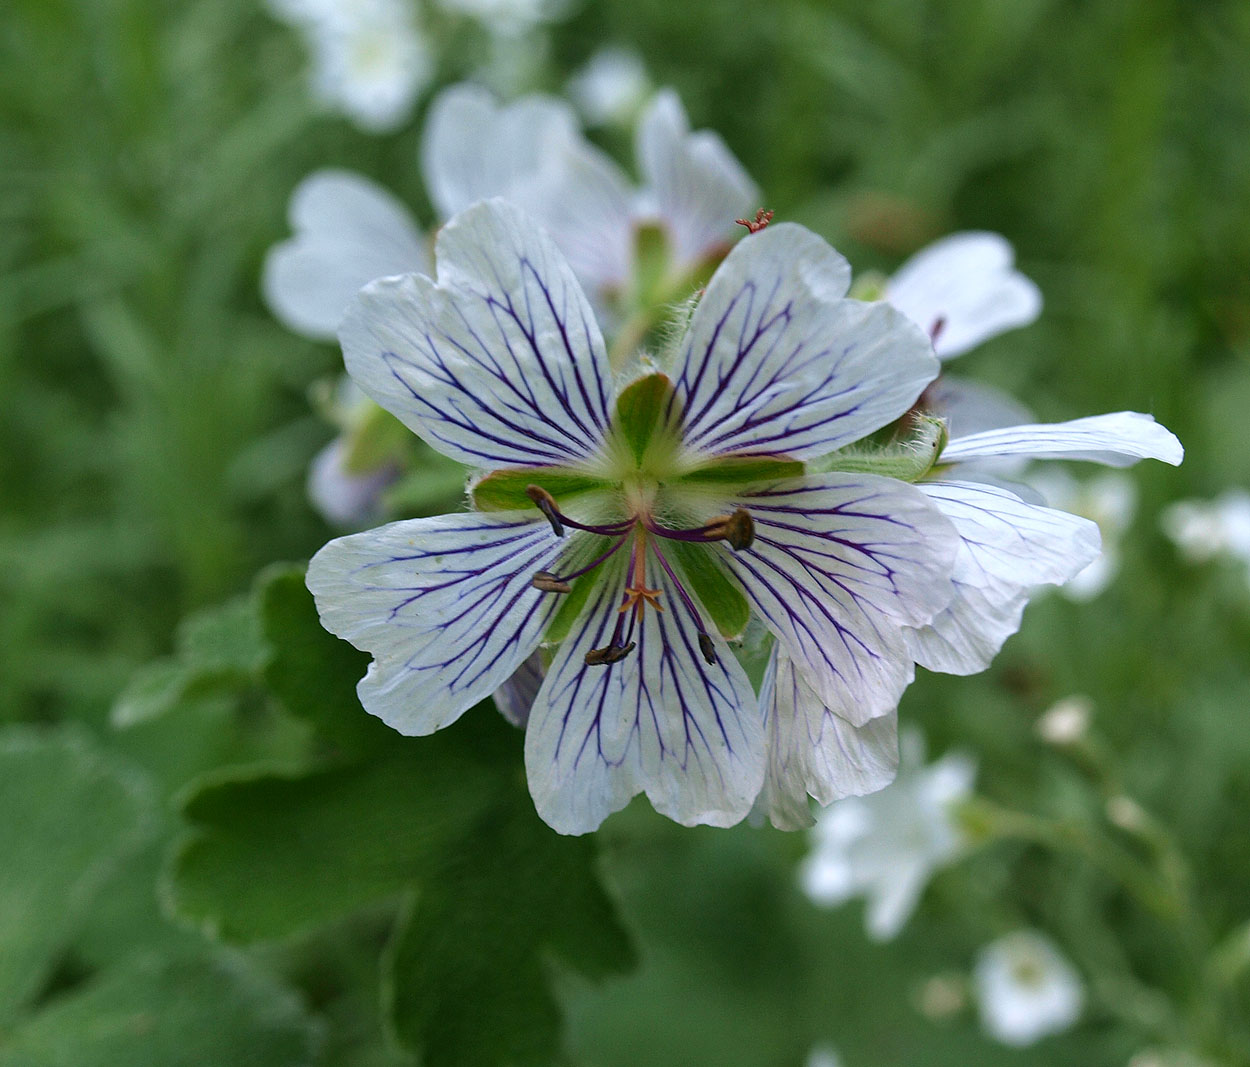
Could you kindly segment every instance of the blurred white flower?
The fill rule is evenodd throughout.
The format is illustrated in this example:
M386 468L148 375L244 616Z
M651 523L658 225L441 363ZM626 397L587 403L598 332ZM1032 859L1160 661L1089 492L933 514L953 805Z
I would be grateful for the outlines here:
M1098 525L1101 535L1101 551L1099 556L1060 587L1063 594L1072 600L1087 601L1102 593L1118 573L1121 556L1120 545L1132 522L1136 510L1137 492L1135 484L1128 476L1113 470L1080 481L1061 469L1050 467L1028 475L1028 483L1040 492L1050 506L1091 520Z
M382 515L381 498L383 492L393 484L399 472L398 466L389 462L359 473L351 471L348 461L351 445L348 435L339 435L314 457L309 469L307 483L308 498L316 509L331 525L344 528L359 527L378 520Z
M1009 241L996 233L972 231L953 234L938 240L915 254L886 282L884 297L932 336L938 357L946 360L962 354L991 337L1034 321L1041 311L1042 299L1036 284L1014 268L1014 253Z
M568 92L588 124L594 126L613 125L626 126L633 121L650 90L650 81L641 57L633 50L613 46L600 49L568 83Z
M1041 739L1055 746L1076 745L1086 737L1093 714L1093 702L1086 696L1072 696L1056 702L1037 720L1036 729Z
M821 1044L813 1047L810 1052L806 1061L805 1067L842 1067L842 1060L836 1051L830 1046L826 1044Z
M511 35L523 34L537 25L557 21L566 15L570 7L568 0L436 0L437 6L447 12L470 17L494 34Z
M411 6L402 0L271 0L270 10L300 31L312 56L312 92L321 102L342 113L364 131L381 133L395 129L406 120L417 97L433 75L433 61L428 44L415 23Z
M1030 1045L1046 1036L1068 1029L1079 1017L1083 1002L1083 986L1077 973L1048 938L1035 931L1021 929L986 946L978 956L973 975L983 1028L995 1041L1014 1046Z
M395 197L368 179L351 171L321 170L307 176L294 190L287 213L294 235L270 248L262 274L262 293L272 313L291 330L316 340L333 340L344 308L357 291L374 278L415 271L428 272L430 259L424 236L406 209Z
M1222 557L1250 564L1250 495L1241 489L1229 489L1213 500L1188 500L1177 502L1166 509L1161 518L1162 529L1188 562L1199 563Z
M817 904L836 905L860 894L867 898L866 929L872 938L885 941L897 935L914 910L931 875L960 856L969 844L953 815L954 808L971 793L976 772L973 759L965 753L954 750L929 766L923 765L923 741L918 732L908 731L902 735L899 774L893 784L869 796L849 798L832 804L819 815L812 831L813 850L799 870L802 889Z

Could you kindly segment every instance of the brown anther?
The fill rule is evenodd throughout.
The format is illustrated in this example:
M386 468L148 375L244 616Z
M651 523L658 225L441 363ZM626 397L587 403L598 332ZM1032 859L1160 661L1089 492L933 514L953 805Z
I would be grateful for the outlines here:
M929 333L931 344L936 344L947 323L945 316L939 316L934 321L930 328Z
M705 633L699 633L698 638L700 649L706 662L710 665L715 665L717 659L713 643L709 635Z
M592 649L585 654L584 661L587 665L609 665L624 659L636 647L636 643L631 641L625 646L610 645L600 649Z
M570 593L572 588L570 584L551 572L539 571L533 575L531 582L532 586L540 591L565 594Z
M767 227L774 216L774 211L760 208L756 214L754 220L750 220L743 218L736 219L734 223L746 227L749 233L753 234Z
M542 487L531 483L525 490L526 494L534 503L549 521L556 536L562 537L565 533L563 524L560 519L558 509L554 497Z
M708 525L708 535L710 539L726 541L735 551L749 548L754 541L754 523L749 513L744 509L739 508L730 515L715 518Z

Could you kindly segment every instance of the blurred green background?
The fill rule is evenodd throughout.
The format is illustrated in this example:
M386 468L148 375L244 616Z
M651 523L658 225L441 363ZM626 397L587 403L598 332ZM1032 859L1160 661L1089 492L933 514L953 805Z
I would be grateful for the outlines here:
M1250 1063L1250 983L1243 968L1214 990L1202 962L1250 917L1250 585L1243 567L1184 564L1157 526L1166 503L1250 482L1250 7L1242 0L901 0L728 4L715 0L587 0L547 30L531 87L554 92L603 43L637 48L656 84L677 87L696 125L718 130L764 191L765 206L818 230L860 269L891 269L926 242L957 228L1002 231L1047 301L1040 322L977 349L958 370L1007 389L1048 420L1129 408L1153 413L1187 445L1185 465L1135 469L1140 498L1119 578L1091 604L1042 597L988 674L967 680L923 674L901 705L938 751L957 744L978 755L981 793L1014 807L1099 820L1099 793L1081 769L1035 740L1032 723L1058 698L1088 694L1123 790L1157 815L1184 854L1191 891L1186 916L1150 916L1085 861L1017 844L986 849L937 879L905 934L885 947L864 940L859 905L819 912L794 888L805 838L757 829L684 831L635 806L598 834L603 878L637 949L636 970L593 983L542 957L566 1016L574 1063L799 1065L818 1041L837 1047L846 1064L1126 1064L1146 1047L1188 1049L1214 1063ZM434 222L416 164L422 109L395 135L368 137L308 100L303 49L293 33L247 0L5 0L0 30L0 723L0 1021L0 1063L394 1064L417 1062L382 1031L404 995L377 975L395 903L327 910L275 937L230 934L169 890L168 851L185 834L188 783L306 764L310 727L273 709L249 601L179 631L180 619L248 592L262 566L306 558L332 534L304 498L307 462L333 433L309 409L309 385L342 367L337 349L294 338L261 304L257 280L265 249L285 235L291 188L316 166L345 165L378 179ZM1019 1052L988 1043L968 1009L934 1020L919 1008L919 991L934 974L966 971L979 945L1020 924L1048 929L1091 982L1091 1008L1072 1032ZM438 79L451 81L490 59L482 34L458 24L441 31ZM109 720L114 701L137 672L174 710L124 730ZM504 1063L470 1036L429 1054L427 1062ZM177 668L201 655L217 673L188 686ZM602 143L628 163L626 135L607 132Z

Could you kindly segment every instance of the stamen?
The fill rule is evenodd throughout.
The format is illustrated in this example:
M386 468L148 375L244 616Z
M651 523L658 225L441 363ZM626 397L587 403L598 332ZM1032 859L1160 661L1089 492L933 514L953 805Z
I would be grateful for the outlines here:
M624 659L636 646L635 642L631 641L627 644L622 646L611 644L601 649L592 649L585 654L584 661L587 665L609 665Z
M533 587L542 591L565 594L570 593L572 588L567 581L561 579L553 573L545 571L538 571L532 576L531 583Z
M945 328L947 320L944 316L938 316L931 326L929 331L931 344L935 344Z
M742 550L750 547L754 539L754 524L750 514L744 509L738 508L731 515L715 517L708 525L689 530L676 530L663 527L653 523L648 523L647 528L658 536L673 540L702 543L724 540L735 550Z
M698 642L706 663L714 666L717 661L713 643L709 635L704 632L698 633Z
M531 484L526 487L525 493L543 513L550 523L556 536L563 537L565 531L554 498L545 490L535 484Z
M676 575L671 566L656 544L651 547L659 563L669 578L697 627L699 647L708 665L714 665L717 661L714 646L704 624L700 612Z

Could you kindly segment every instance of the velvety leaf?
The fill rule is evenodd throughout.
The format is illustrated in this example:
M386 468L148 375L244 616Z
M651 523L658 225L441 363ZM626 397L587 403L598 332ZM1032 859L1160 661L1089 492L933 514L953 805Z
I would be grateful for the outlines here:
M326 769L305 774L261 773L201 785L187 800L183 814L198 828L176 849L166 873L165 895L177 914L225 940L244 942L284 936L319 924L401 892L436 865L444 850L457 848L492 797L482 769L439 736L414 744L395 736L395 753L374 763Z
M302 1067L313 1064L321 1041L320 1029L294 995L235 955L215 954L211 956L141 957L111 970L54 1002L9 1034L0 1050L0 1067L134 1067L148 1064L163 1067L204 1067L209 1064L236 1067Z
M138 773L96 746L86 735L68 731L43 733L12 727L0 735L0 911L0 1023L10 1020L46 981L57 957L77 930L98 891L122 861L137 850L152 828L153 794Z
M593 839L558 836L537 818L527 797L519 790L481 822L456 850L448 853L438 874L423 885L401 925L389 957L389 999L397 1035L403 1043L421 1051L428 1067L493 1067L497 1065L546 1065L558 1060L561 1043L561 1014L549 988L552 957L593 978L624 971L633 965L633 950L600 883L595 864L597 847Z

